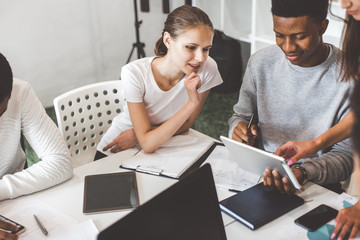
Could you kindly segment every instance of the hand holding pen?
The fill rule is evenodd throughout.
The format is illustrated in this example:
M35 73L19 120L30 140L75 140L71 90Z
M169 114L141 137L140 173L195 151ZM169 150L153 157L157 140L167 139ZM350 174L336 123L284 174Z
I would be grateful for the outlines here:
M254 112L251 116L250 121L247 123L243 122L239 122L235 128L233 133L232 138L237 141L248 144L249 145L254 145L256 136L257 136L257 127L255 123L254 125Z

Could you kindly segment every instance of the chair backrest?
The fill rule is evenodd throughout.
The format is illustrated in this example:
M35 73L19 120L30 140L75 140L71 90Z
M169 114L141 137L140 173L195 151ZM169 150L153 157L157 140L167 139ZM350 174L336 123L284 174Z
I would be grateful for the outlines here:
M110 126L113 118L123 111L124 99L122 84L122 80L114 80L91 84L75 89L65 93L59 96L54 99L54 106L59 128L64 138L71 153L74 167L79 166L85 163L93 161L96 151L96 147L103 135Z

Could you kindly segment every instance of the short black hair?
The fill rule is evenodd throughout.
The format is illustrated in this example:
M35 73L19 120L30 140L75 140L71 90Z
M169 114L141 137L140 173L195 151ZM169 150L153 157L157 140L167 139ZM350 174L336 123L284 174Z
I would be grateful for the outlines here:
M13 75L12 70L9 63L3 54L0 53L0 102L1 102L5 99L11 95L12 88L13 84Z
M319 23L326 19L328 10L329 4L328 0L272 0L272 6L271 11L273 15L281 17L294 17L309 16L315 20Z
M358 154L360 157L360 82L356 82L352 95L351 100L351 104L354 115L355 121L354 121L352 138L353 144L353 152Z

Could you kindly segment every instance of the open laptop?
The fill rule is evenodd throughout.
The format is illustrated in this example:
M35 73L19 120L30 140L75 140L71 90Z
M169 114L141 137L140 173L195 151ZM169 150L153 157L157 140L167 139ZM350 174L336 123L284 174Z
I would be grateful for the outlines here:
M210 165L207 164L182 179L144 204L140 206L126 216L115 223L103 231L98 236L99 240L121 239L134 240L140 239L175 240L180 239L193 240L203 239L212 240L221 240L226 239L223 220L221 214L214 182Z
M302 191L301 186L292 172L290 168L287 164L284 158L254 147L247 145L226 137L220 136L221 141L222 141L234 160L238 163L240 168L253 173L262 176L265 169L268 168L272 170L276 169L282 177L287 176L294 188L298 191Z

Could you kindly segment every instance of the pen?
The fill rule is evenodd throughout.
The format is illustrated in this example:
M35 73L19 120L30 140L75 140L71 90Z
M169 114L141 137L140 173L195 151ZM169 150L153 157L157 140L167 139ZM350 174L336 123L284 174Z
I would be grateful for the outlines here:
M251 126L253 123L254 117L254 113L252 113L250 120L247 126L247 132L248 136L249 136L253 135L251 133ZM244 140L242 140L242 143L246 143L246 141Z
M250 129L254 119L254 113L252 113L250 120L248 124L247 128Z
M35 214L33 215L38 226L44 235L46 236L48 233L44 226L42 225L40 221L36 216Z
M231 192L233 192L237 193L242 192L240 190L232 189L227 189Z

